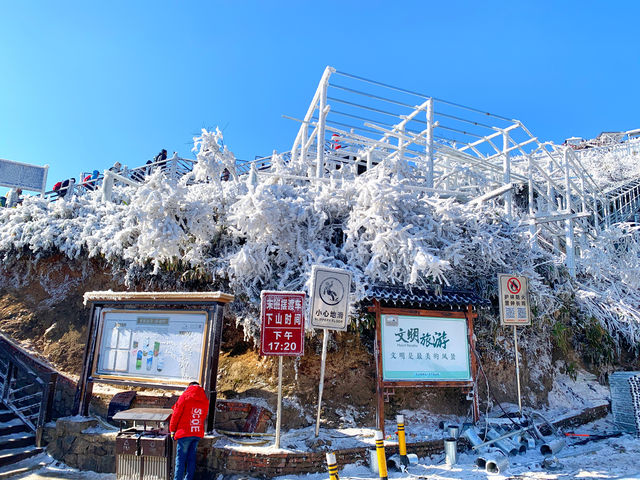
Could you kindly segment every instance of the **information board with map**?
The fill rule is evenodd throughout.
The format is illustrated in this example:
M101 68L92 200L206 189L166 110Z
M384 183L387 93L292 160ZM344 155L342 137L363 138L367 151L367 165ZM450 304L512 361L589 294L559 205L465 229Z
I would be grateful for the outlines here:
M102 313L101 331L95 375L99 377L112 377L157 383L184 384L194 380L200 381L203 366L207 321L207 312L187 311L144 311L106 310Z

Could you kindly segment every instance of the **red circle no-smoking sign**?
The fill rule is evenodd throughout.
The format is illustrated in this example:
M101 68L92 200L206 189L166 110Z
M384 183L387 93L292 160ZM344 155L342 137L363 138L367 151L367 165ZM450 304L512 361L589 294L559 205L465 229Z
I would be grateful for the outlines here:
M507 282L507 287L508 291L512 294L518 294L521 290L521 285L520 281L516 278L514 277L510 277Z

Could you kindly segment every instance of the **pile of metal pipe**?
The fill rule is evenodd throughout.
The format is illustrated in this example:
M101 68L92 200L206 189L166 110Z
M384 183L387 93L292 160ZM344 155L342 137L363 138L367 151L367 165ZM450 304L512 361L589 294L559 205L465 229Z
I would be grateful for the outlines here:
M505 473L509 466L509 461L507 457L503 452L499 450L495 450L492 455L487 457L485 467L486 472L490 474L501 474Z
M565 445L565 439L554 434L550 436L542 436L532 420L520 419L520 421L514 421L510 424L498 422L492 422L485 427L486 433L484 441L478 430L471 426L464 429L460 436L468 440L472 447L478 454L475 462L478 467L490 474L503 474L509 467L509 457L524 453L529 449L539 448L540 453L546 457L556 455Z

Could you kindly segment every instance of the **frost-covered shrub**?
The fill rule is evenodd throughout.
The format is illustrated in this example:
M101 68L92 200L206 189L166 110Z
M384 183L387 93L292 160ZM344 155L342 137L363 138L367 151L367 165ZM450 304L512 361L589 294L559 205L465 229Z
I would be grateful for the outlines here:
M354 277L354 303L363 299L366 286L377 283L392 283L415 289L437 283L472 289L486 297L497 294L497 273L517 273L529 277L534 311L541 317L551 313L573 294L584 316L595 318L619 337L635 342L640 339L640 299L637 293L640 280L637 264L640 253L637 230L624 226L613 228L582 249L577 281L570 280L561 263L563 259L552 256L532 239L527 225L505 218L493 203L473 205L428 195L419 188L422 176L407 165L387 160L359 177L351 168L332 169L323 181L303 181L304 166L275 157L273 168L259 175L236 177L234 155L223 145L221 132L206 132L194 139L198 162L192 173L177 182L168 180L160 170L138 188L119 186L114 189L116 201L104 203L98 191L50 203L40 198L27 198L19 208L0 209L0 254L6 260L28 253L37 258L58 250L70 258L99 257L124 266L131 278L141 271L161 272L171 264L231 290L241 301L234 311L249 333L256 332L259 293L261 289L308 290L312 265L318 264L349 269ZM220 181L225 168L230 172L230 181Z

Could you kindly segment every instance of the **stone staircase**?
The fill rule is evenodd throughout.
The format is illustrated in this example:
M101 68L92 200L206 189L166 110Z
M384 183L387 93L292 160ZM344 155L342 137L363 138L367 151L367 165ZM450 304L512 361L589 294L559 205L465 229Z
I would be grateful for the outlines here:
M4 404L0 403L0 468L8 465L13 464L41 453L44 449L36 447L35 434L15 413L7 408Z

